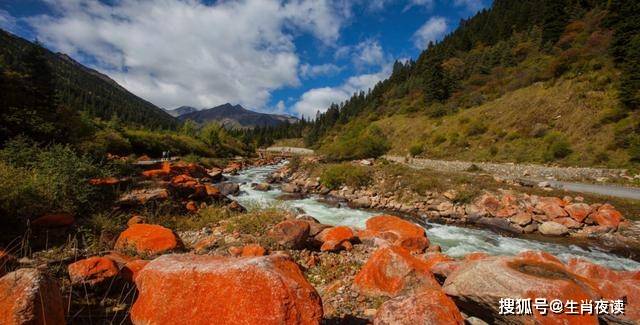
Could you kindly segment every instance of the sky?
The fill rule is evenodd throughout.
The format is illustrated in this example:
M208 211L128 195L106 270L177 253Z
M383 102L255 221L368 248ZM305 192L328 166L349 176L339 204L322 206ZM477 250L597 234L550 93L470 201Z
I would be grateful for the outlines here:
M430 41L438 41L456 28L459 22L491 4L490 0L211 0L0 0L0 27L29 40L38 40L51 50L66 53L83 64L106 74L133 93L163 108L174 108L185 105L200 108L208 108L229 102L262 112L314 117L317 111L325 111L332 102L341 103L355 92L368 89L389 76L393 63L397 60L415 59Z

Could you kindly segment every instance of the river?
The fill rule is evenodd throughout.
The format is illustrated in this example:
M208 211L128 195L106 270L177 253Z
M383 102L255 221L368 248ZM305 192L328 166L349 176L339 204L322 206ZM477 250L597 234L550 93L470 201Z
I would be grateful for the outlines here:
M472 252L485 252L492 255L513 255L526 250L541 250L552 254L565 261L572 257L580 257L605 266L616 269L636 270L640 269L640 263L630 259L622 257L594 248L586 248L575 245L568 245L504 236L489 230L478 229L432 223L427 223L425 228L430 242L441 246L443 253L455 257L461 257ZM264 182L268 175L278 169L281 165L272 165L245 169L235 176L228 176L229 180L240 184L241 194L236 198L241 204L249 209L275 206L291 209L298 208L317 219L322 223L332 225L344 225L356 228L364 228L366 220L370 217L380 213L364 210L332 206L322 202L321 198L317 196L311 196L303 199L283 200L278 199L283 193L279 188L275 187L269 191L259 191L252 189L251 184Z

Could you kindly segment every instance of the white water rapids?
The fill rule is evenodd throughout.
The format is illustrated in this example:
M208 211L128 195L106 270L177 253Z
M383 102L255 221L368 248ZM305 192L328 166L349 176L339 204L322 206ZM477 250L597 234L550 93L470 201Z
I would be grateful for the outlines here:
M489 230L476 229L432 223L428 223L426 230L430 242L442 246L443 253L455 257L460 257L472 252L485 252L492 255L513 255L526 250L541 250L552 254L565 261L572 257L580 257L605 266L616 269L636 270L640 269L640 263L636 261L593 248L587 249L574 245L567 245L503 236ZM278 188L274 188L269 191L258 191L251 188L251 183L259 183L264 182L267 176L282 165L273 165L247 169L242 171L236 176L228 176L230 181L240 183L241 194L236 198L240 204L249 207L266 207L278 205L291 209L300 208L307 214L317 219L322 223L332 225L343 225L364 229L366 219L380 213L343 207L329 206L314 196L302 199L286 200L277 199L284 193Z

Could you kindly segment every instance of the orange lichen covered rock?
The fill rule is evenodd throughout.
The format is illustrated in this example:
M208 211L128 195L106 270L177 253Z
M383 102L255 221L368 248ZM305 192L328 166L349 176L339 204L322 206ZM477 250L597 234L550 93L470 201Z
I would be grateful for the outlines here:
M571 218L578 222L582 223L592 211L592 207L587 204L583 203L575 203L565 206L565 209Z
M73 263L68 266L68 272L73 285L83 284L94 285L102 284L113 280L119 274L119 269L114 261L105 257L91 257Z
M538 203L536 204L536 208L547 216L551 220L556 219L554 218L564 217L568 216L568 212L563 209L566 203L562 199L555 197L540 197Z
M443 293L441 289L425 289L424 291L407 297L403 296L386 301L379 309L374 319L374 325L409 325L418 324L441 325L447 325L464 324L464 319L459 310L453 301Z
M114 177L108 177L104 178L97 178L91 179L89 180L89 184L96 186L111 186L116 185L121 182L120 181L120 180Z
M342 249L350 250L352 246L350 241L355 239L355 235L352 229L346 226L337 226L322 230L315 238L322 243L321 251L336 251Z
M463 259L465 261L472 261L481 260L489 257L490 256L486 253L482 252L473 252L464 256Z
M139 273L149 262L150 261L144 260L134 260L125 264L121 270L121 276L126 280L130 282L136 281L135 280Z
M455 261L454 259L447 255L437 252L429 252L424 255L424 261L429 268L430 269L435 265L442 262L450 262Z
M121 233L116 242L115 249L119 251L131 251L141 255L155 255L171 251L181 247L181 243L178 237L169 229L159 225L145 224L133 224Z
M165 161L160 169L148 170L143 172L142 175L149 178L164 177L169 175L171 171L171 167L170 163Z
M366 227L365 231L360 232L360 238L365 239L375 237L384 239L393 245L401 246L413 252L423 252L429 245L429 241L423 228L411 222L407 221L395 216L387 215L381 215L372 217L366 221Z
M277 224L269 231L268 235L275 240L281 245L290 248L300 248L304 246L308 238L310 230L310 226L308 222L301 220L286 220Z
M455 272L448 277L443 285L443 289L446 294L475 308L491 311L497 318L496 322L504 323L573 324L598 324L597 316L588 314L578 315L548 313L544 315L540 314L538 310L533 310L533 315L500 315L498 301L505 297L516 299L520 298L525 299L545 298L549 301L556 299L563 301L571 300L579 302L583 300L597 300L600 296L599 290L593 286L589 280L572 273L555 259L544 254L527 253L520 256L508 257L490 257L470 263L465 263Z
M319 324L323 315L322 305L319 296L315 290L307 281L297 265L288 257L278 255L244 258L228 258L216 256L194 255L165 255L150 262L139 274L136 279L139 295L131 310L131 318L134 324L171 324L177 321L187 324Z
M222 196L221 192L220 191L217 187L207 184L205 184L205 189L207 196L214 197L218 197Z
M20 325L35 324L62 325L66 324L64 313L64 306L62 297L58 286L54 280L37 270L24 268L5 275L0 280L0 324L5 325Z
M429 270L429 265L422 260L411 255L407 249L396 246L377 249L372 255L354 278L354 288L363 294L375 296L387 296L394 297L400 294L404 294L412 292L416 292L424 288L439 288L439 285Z
M266 253L266 251L261 245L257 244L248 244L243 247L240 255L244 257L260 256L264 256Z
M195 202L194 201L190 201L186 203L185 208L188 212L194 213L198 212L198 208Z
M50 228L65 227L72 226L75 222L74 216L68 213L50 213L42 216L34 220L31 224L36 227Z
M620 223L620 222L624 220L622 214L609 204L603 204L592 216L593 220L600 226L605 226L610 227L614 229L617 229Z

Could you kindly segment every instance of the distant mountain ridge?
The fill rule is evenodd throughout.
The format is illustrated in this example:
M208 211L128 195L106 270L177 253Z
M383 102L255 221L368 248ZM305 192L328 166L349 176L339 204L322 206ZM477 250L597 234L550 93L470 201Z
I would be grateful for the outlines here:
M199 109L189 106L180 106L180 107L173 109L165 109L166 112L170 115L177 118L183 115L195 112Z
M179 115L178 119L182 121L191 120L197 123L204 123L212 121L216 121L228 128L249 128L270 126L274 126L286 123L294 123L299 120L293 116L284 115L261 113L246 109L240 105L233 105L227 103L209 109L199 110ZM181 109L185 110L184 106L171 111L176 112Z

